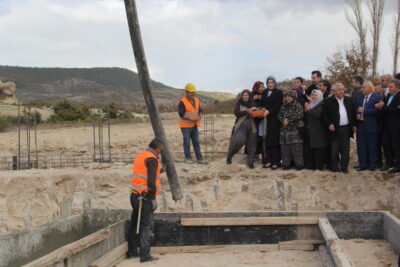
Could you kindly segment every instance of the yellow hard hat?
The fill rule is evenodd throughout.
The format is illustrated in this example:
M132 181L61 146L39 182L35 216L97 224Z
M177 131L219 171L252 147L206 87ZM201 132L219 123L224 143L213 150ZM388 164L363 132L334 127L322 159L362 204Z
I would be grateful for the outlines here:
M192 93L196 92L196 88L192 83L188 83L187 85L186 83L185 89L186 91Z

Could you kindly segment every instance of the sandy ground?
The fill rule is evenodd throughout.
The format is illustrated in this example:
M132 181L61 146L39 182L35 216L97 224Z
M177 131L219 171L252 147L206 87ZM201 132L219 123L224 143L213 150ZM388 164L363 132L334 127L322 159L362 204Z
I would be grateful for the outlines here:
M234 165L226 165L222 158L206 166L177 163L176 167L183 190L183 199L175 202L172 198L165 174L162 175L162 192L158 198L159 206L158 212L183 212L264 211L353 211L358 210L365 211L388 210L400 217L400 174L389 175L378 172L357 172L353 170L348 174L314 171L274 171L262 169L259 164L253 171L245 167L240 157L234 158ZM82 212L82 206L85 201L90 201L93 208L130 209L129 192L131 164L103 164L93 163L84 167L60 169L9 171L0 171L0 234L16 230L29 228ZM91 127L45 129L38 131L40 153L92 153L92 136ZM152 129L147 122L112 126L112 140L113 152L137 153L144 149L152 135ZM216 151L226 151L233 122L233 116L218 116L215 125ZM182 150L182 139L175 114L163 114L165 128L172 150L177 151ZM16 133L10 132L0 134L0 153L9 156L16 152ZM352 165L356 158L353 148Z
M355 239L350 240L341 240L346 250L356 266L384 267L397 267L397 256L395 252L388 242L384 240L371 240Z
M242 252L238 251L234 252L228 252L206 253L189 253L181 254L161 255L163 256L153 255L159 257L159 261L140 264L140 266L165 266L184 267L188 266L197 267L207 267L211 266L216 267L223 267L227 266L234 267L244 266L265 267L296 267L300 266L315 267L322 267L322 261L318 251L309 252L299 251L285 251L263 252L253 251L255 252ZM117 267L125 267L138 265L139 259L130 259L118 264Z

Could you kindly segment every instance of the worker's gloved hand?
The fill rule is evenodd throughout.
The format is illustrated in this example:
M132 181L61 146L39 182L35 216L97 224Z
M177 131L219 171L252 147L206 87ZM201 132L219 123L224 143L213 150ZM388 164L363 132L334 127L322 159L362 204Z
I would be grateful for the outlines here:
M151 199L152 207L152 211L154 211L158 208L158 204L156 200L157 199L153 199L152 201Z

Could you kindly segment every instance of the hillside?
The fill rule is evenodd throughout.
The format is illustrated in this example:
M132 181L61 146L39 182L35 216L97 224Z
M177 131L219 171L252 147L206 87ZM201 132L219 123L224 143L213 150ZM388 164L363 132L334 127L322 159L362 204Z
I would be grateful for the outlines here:
M86 103L94 105L115 102L125 106L136 104L145 103L142 94L138 74L127 69L119 68L48 68L26 67L0 66L0 80L14 82L17 88L16 93L18 99L23 102L27 102L35 100L43 100L53 102L66 98L73 102ZM154 95L159 104L176 104L179 98L183 95L183 91L176 89L155 81L153 81ZM211 97L200 96L201 102L209 102L214 100Z

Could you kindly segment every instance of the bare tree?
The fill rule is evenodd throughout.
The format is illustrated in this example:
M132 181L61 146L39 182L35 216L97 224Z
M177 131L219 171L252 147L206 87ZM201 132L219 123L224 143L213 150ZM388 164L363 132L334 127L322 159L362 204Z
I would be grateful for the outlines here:
M398 60L400 48L400 0L397 0L398 7L397 12L395 15L394 31L393 49L394 64L393 67L393 75L396 75L398 66Z
M383 23L383 14L385 2L385 0L370 0L368 5L371 17L372 25L371 29L372 37L372 76L375 76L377 72L377 66L379 55L379 47L380 39Z
M367 33L366 26L362 10L362 0L345 0L346 7L345 11L347 20L356 32L358 36L358 40L361 56L361 64L363 68L361 73L364 78L367 74L367 68L365 67L369 64L366 64L368 55L368 49L366 41L366 37Z
M369 58L364 62L362 62L362 57L361 52L359 47L353 44L349 47L339 48L334 54L327 58L326 71L327 77L328 79L336 82L340 82L344 84L346 88L350 88L351 78L355 75L359 75L363 69L369 69L372 63Z

